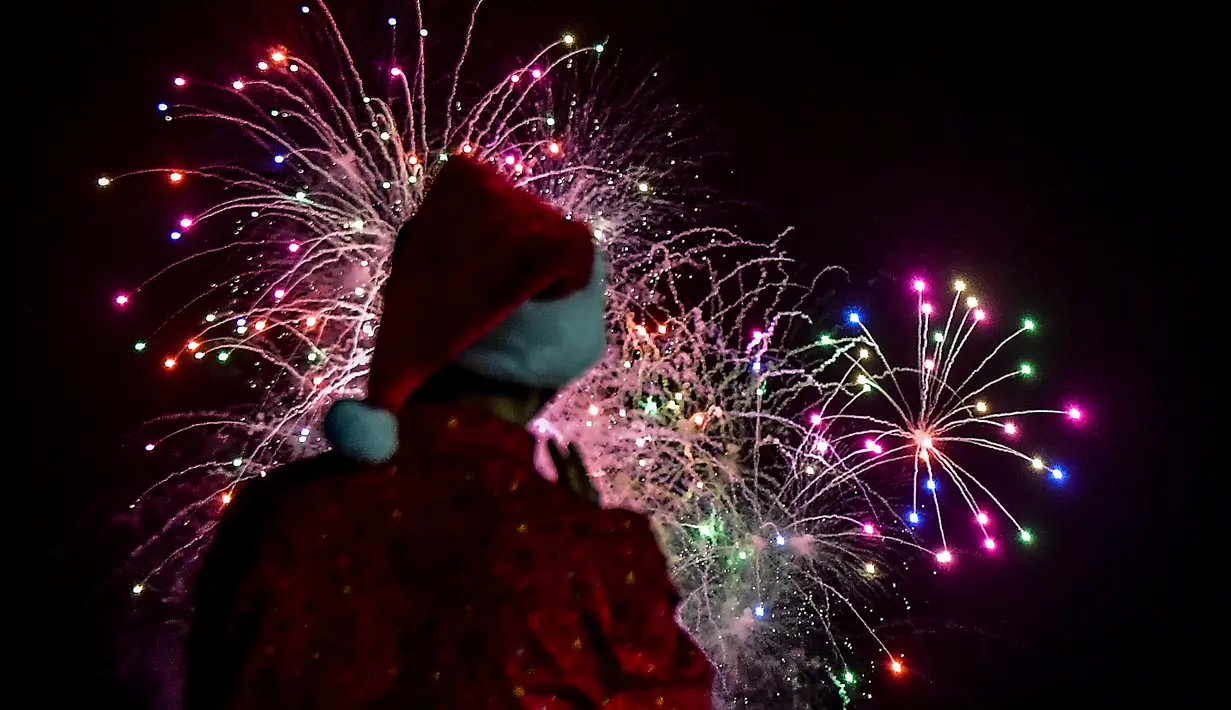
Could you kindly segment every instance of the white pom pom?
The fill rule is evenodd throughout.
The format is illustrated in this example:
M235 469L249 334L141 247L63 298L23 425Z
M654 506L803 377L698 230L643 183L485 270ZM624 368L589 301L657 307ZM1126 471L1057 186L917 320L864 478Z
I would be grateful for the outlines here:
M357 400L339 400L330 407L324 423L326 437L336 451L350 459L369 464L381 464L391 460L398 448L398 428L396 416L384 409L378 408Z

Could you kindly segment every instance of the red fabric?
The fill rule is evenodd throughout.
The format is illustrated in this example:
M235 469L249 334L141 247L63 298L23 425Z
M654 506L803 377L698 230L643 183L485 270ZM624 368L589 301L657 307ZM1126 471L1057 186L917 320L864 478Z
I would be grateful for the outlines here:
M428 377L502 322L511 312L530 299L562 297L584 287L590 278L595 250L589 228L568 219L530 193L517 188L493 168L456 155L435 175L420 208L397 237L369 381L369 400L391 412L399 412L410 393Z
M201 572L197 613L189 648L189 710L384 709L709 709L711 668L702 652L676 622L677 594L646 518L628 511L598 509L540 476L533 468L533 439L525 430L461 405L411 405L402 413L403 451L391 466L354 470L338 460L288 484L284 470L240 493L220 525L217 541Z

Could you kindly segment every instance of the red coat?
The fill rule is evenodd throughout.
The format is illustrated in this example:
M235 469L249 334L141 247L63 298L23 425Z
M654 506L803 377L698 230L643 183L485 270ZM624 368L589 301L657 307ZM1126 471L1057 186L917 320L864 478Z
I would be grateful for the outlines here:
M402 451L390 466L363 468L328 455L281 469L241 491L224 516L198 577L187 661L188 710L387 709L703 709L710 707L711 668L702 652L676 622L677 595L645 516L621 510L600 510L538 475L533 466L533 438L523 429L464 406L412 404L402 415Z

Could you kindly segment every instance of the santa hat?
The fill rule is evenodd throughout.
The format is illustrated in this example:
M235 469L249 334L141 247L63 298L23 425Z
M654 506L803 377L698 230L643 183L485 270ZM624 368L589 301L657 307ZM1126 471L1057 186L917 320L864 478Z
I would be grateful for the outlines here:
M607 335L604 312L606 264L587 227L566 218L488 166L455 156L438 171L418 211L397 235L370 374L367 401L343 400L333 404L325 420L325 434L337 452L370 464L388 461L397 450L397 415L413 391L446 364L454 362L468 370L495 380L556 389L582 375L605 351Z

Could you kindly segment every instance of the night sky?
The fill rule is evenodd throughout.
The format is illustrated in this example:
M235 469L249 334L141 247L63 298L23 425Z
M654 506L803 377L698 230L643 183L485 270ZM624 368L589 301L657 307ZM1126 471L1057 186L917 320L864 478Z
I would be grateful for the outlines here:
M790 251L815 265L844 264L859 282L929 273L937 280L960 274L998 301L1039 315L1043 327L1032 353L1044 372L1037 394L1084 402L1092 420L1077 434L1056 439L1072 477L1063 488L1016 493L1008 502L1041 536L1037 547L919 580L920 632L904 642L912 672L905 680L878 679L872 708L1026 708L1147 707L1185 689L1187 632L1178 622L1181 532L1190 472L1162 451L1185 423L1168 411L1181 369L1165 359L1176 264L1184 252L1187 101L1169 48L1183 43L1179 18L1158 7L1075 14L1031 4L946 14L835 9L784 10L799 3L493 2L478 31L489 42L516 26L521 54L569 29L638 61L664 59L674 95L696 108L722 148L714 192L744 203L738 225L748 236L769 236L790 225L799 230ZM296 2L94 3L68 15L31 21L25 66L10 65L23 91L19 121L32 124L10 134L27 166L10 174L19 181L18 284L18 401L34 412L19 419L15 481L23 519L18 545L32 541L34 610L16 611L35 633L29 656L54 683L36 685L46 704L89 697L94 707L144 707L141 688L117 679L114 669L130 577L117 573L134 536L111 521L152 472L138 468L131 432L147 417L191 405L192 387L170 384L132 356L131 343L144 332L116 317L110 298L169 261L164 212L153 190L111 201L93 185L100 174L167 164L175 155L152 112L177 71L223 77L245 70L283 24L298 22ZM382 18L410 11L394 8L340 16L383 43ZM479 47L480 56L506 56L494 45Z

